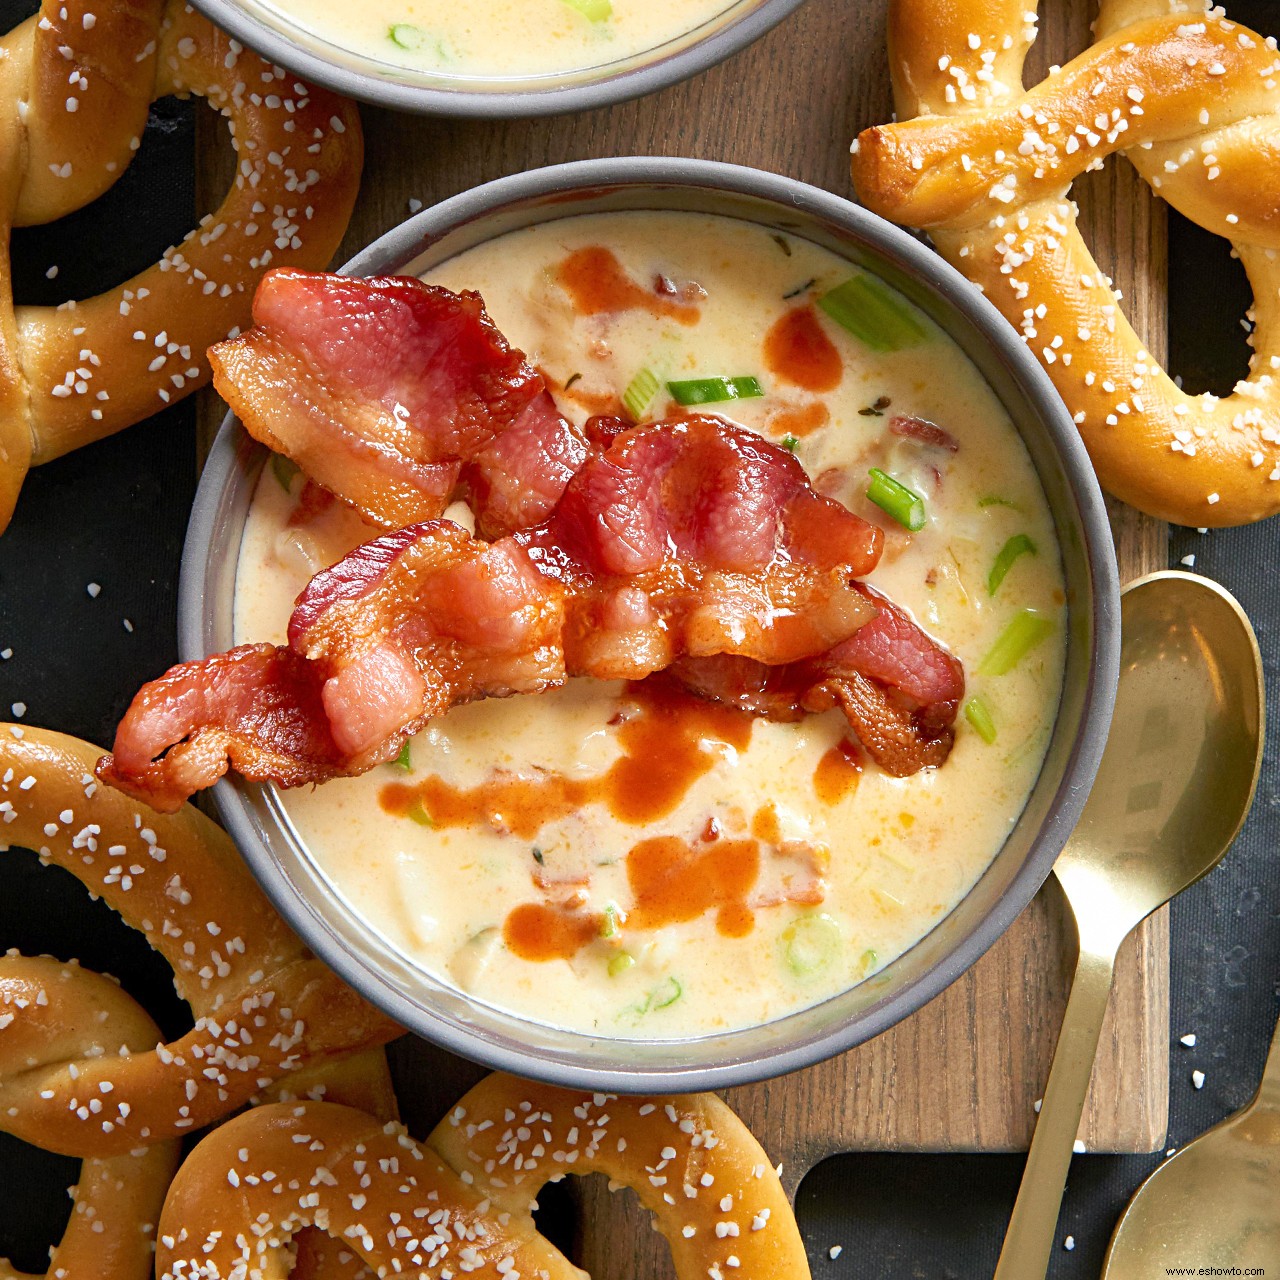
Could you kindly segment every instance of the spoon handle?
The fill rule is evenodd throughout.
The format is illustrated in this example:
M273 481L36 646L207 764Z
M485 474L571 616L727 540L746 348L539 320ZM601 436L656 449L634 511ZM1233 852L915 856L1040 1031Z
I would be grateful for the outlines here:
M1115 955L1087 950L1082 946L1021 1184L995 1273L995 1280L1043 1280L1054 1244L1063 1192L1089 1084L1113 977Z

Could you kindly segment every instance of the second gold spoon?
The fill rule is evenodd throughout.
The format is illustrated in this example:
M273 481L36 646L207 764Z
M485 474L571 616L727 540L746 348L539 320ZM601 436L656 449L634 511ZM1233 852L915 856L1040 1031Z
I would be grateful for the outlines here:
M1079 953L1068 1003L1020 1189L995 1274L995 1280L1042 1280L1046 1273L1075 1139L1087 1092L1120 945L1138 922L1215 867L1233 840L1252 803L1264 744L1262 666L1256 638L1243 610L1227 591L1206 579L1174 570L1139 579L1123 592L1120 679L1113 721L1100 770L1079 824L1054 867L1078 925Z

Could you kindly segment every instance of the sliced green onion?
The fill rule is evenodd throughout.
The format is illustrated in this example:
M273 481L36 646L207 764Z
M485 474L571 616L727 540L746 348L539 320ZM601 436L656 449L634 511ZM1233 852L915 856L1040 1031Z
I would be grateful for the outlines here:
M782 448L794 453L799 443L799 438L793 434L788 434L781 439L780 444Z
M598 22L606 20L612 16L612 9L611 0L563 0L567 5L575 10L592 22Z
M865 976L878 965L878 953L873 949L867 949L860 958L861 972L862 976Z
M967 721L986 744L990 745L995 742L997 735L997 728L991 712L985 701L978 694L967 699L964 705L964 713Z
M834 919L825 913L799 917L782 932L785 959L790 970L798 976L807 976L827 967L838 952L840 944L840 927Z
M652 370L646 367L638 372L631 380L623 394L622 399L623 406L636 422L640 422L658 392L660 385L659 380Z
M992 506L1001 506L1016 510L1021 510L1017 503L998 495L989 495L979 499L978 504L979 508L984 508Z
M680 999L683 994L683 986L673 977L667 977L659 986L649 993L646 1002L647 1007L654 1009L661 1009L671 1006Z
M612 938L617 936L620 932L619 912L617 906L611 902L605 906L600 931L600 938Z
M406 816L415 823L430 828L434 828L435 824L431 816L425 808L420 799L415 801L407 812Z
M763 396L764 392L757 378L753 376L715 377L667 382L668 391L680 406L693 406L737 399L756 398Z
M422 28L412 24L401 23L390 26L388 36L394 44L403 49L411 51L417 51L422 49L429 39L428 33Z
M898 293L876 276L864 272L853 277L820 297L817 304L833 320L873 350L881 352L890 352L920 344L928 338L928 331L910 304Z
M1017 559L1024 554L1038 555L1036 546L1029 536L1021 532L1009 539L998 554L989 575L988 582L989 595L994 595Z
M412 772L411 747L411 739L406 739L401 748L395 760L390 762L391 766L398 768L406 772Z
M290 459L284 455L273 453L271 457L271 464L273 475L286 493L290 494L293 480L299 473L300 468Z
M872 468L869 473L870 482L866 491L868 498L910 532L916 532L923 528L926 522L925 500L917 493L878 468Z
M1054 629L1054 622L1033 609L1023 609L1011 620L978 667L978 674L984 676L996 676L1008 673L1034 648L1042 642Z
M635 958L625 951L617 953L610 958L607 968L608 973L610 977L617 977L631 968L635 965Z

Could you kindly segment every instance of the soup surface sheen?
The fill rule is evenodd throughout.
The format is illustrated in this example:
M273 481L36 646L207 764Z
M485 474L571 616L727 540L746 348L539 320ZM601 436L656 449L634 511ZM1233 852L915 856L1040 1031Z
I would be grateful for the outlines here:
M563 409L579 420L613 409L639 369L669 380L754 374L765 395L708 407L791 447L820 489L886 526L886 554L871 579L964 661L969 690L988 706L997 732L990 745L961 716L954 749L944 767L898 780L867 763L839 712L776 724L679 694L660 678L630 687L578 679L559 692L462 706L412 740L408 769L387 764L364 776L282 794L282 802L310 854L349 906L415 964L480 999L536 1020L613 1037L685 1038L772 1020L847 989L900 955L948 913L987 867L1016 820L1042 763L1059 700L1066 623L1061 568L1046 503L1025 449L996 398L956 346L920 315L925 340L903 350L876 353L829 319L813 301L854 274L846 262L810 243L727 218L666 212L579 216L505 235L431 270L432 283L480 291L495 322L544 372ZM374 532L339 508L290 526L302 481L265 467L243 539L237 585L236 641L282 640L293 600L311 574ZM982 676L978 667L1012 618L1029 607L1053 620L1053 632L1005 675ZM861 497L873 465L926 495L928 523L912 536ZM940 423L959 445L954 452L891 432L899 413ZM1037 549L1017 557L993 595L988 578L1003 546L1022 533ZM665 388L644 416L671 416Z
M354 5L341 0L251 0L244 6L286 26L300 28L333 46L391 66L453 77L520 79L579 71L609 65L656 48L690 32L730 8L734 0L489 0L485 3L460 4L455 0L380 0Z

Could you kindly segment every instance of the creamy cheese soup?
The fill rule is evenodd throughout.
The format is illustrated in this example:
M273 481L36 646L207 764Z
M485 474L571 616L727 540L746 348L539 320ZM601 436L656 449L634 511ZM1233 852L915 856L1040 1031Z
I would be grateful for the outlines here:
M771 1020L857 984L911 946L952 909L988 865L1019 815L1040 767L1059 701L1066 624L1061 566L1044 497L1022 443L992 392L952 341L883 285L866 301L867 278L814 244L733 220L677 212L580 216L502 236L432 270L432 283L481 291L494 320L543 372L563 408L579 421L629 402L646 421L677 413L666 383L754 377L762 395L706 406L791 448L819 489L886 526L886 554L871 579L964 661L970 699L949 760L939 769L895 779L868 762L838 711L780 724L691 698L659 678L632 687L577 679L558 692L461 706L420 732L398 763L282 798L309 853L350 907L414 963L481 1000L547 1023L618 1037L687 1037ZM269 465L261 477L241 548L235 638L282 642L292 602L310 575L373 533L346 509L309 512L301 478ZM913 535L863 497L874 466L923 498L925 525ZM871 346L834 321L818 301L853 278L863 318L888 305ZM1001 653L1000 639L1030 621L1038 644Z
M376 0L354 5L342 0L251 0L248 6L306 30L320 39L361 56L396 66L462 77L515 79L583 70L613 63L656 48L695 29L731 7L732 0L493 0L465 5L454 0Z

